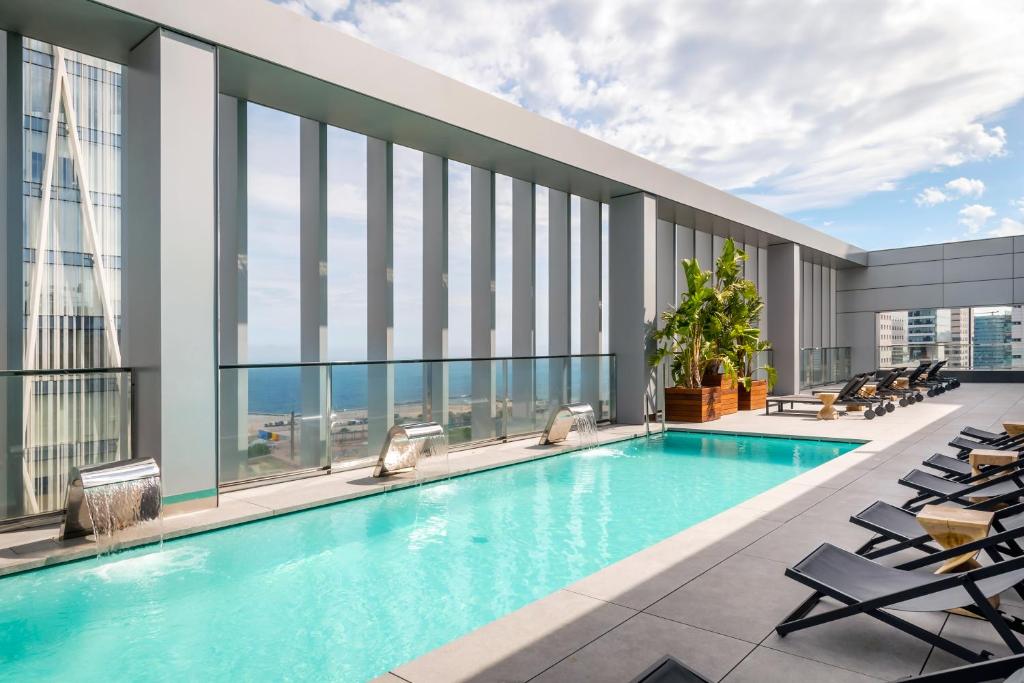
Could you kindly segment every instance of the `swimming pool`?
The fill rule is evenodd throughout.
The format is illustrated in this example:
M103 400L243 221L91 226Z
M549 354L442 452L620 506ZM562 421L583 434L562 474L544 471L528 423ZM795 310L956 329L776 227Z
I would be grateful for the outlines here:
M516 465L167 542L162 549L144 548L0 579L0 678L7 680L319 680L362 681L382 673L859 445L850 443L673 432L663 439L639 439Z

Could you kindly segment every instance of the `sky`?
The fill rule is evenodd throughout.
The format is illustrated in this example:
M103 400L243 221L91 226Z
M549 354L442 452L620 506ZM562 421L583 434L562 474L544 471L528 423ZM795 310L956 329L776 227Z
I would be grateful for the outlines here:
M828 0L505 0L269 0L463 82L868 249L1024 233L1024 4L1019 0ZM293 276L270 273L298 246L289 237L297 218L297 124L286 115L263 110L260 141L254 141L250 123L250 175L261 178L265 192L254 193L250 178L250 235L266 230L269 245L261 262L260 246L251 244L250 267L268 270L267 312L294 296ZM358 136L332 130L328 161L331 189L332 246L342 260L360 248L359 227L365 224ZM396 282L396 355L417 355L419 327L415 286ZM412 236L418 225L416 202L405 197L396 208L396 264L409 264L395 273L414 283L417 252L401 235ZM365 329L331 333L329 347L349 358L365 353ZM395 153L396 199L403 183L415 194L418 152ZM344 277L331 267L332 287L358 292L360 265L350 257ZM292 355L298 340L276 340L275 359ZM458 316L468 301L452 300L453 327L469 323ZM274 337L276 313L268 313L266 323L249 323ZM544 312L538 310L538 352L544 346ZM468 168L463 182L451 182L451 192L468 191ZM498 297L499 331L507 304ZM499 178L499 233L503 200Z

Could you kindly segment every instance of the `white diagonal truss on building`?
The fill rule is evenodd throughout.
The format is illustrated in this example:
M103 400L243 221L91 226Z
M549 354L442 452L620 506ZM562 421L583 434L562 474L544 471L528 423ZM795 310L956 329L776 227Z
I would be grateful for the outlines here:
M64 49L54 46L52 87L46 145L41 182L41 203L38 218L27 305L28 313L27 335L23 363L24 369L37 369L41 350L39 327L44 299L45 276L49 250L53 250L54 282L54 298L59 297L58 287L63 277L59 261L59 232L51 226L51 214L59 121L62 104L71 160L78 184L85 239L85 253L92 258L92 271L104 321L106 361L110 366L121 367L121 355L109 279L100 248L101 244L97 228L88 166L78 132L78 122L66 67ZM23 418L24 451L23 473L27 512L36 513L41 510L34 489L34 468L31 455L35 446L32 427L36 405L32 398L33 380L27 376L24 383ZM65 366L64 349L53 348L52 353L59 366ZM61 335L56 335L55 343L60 344ZM54 234L53 245L50 239L51 230Z

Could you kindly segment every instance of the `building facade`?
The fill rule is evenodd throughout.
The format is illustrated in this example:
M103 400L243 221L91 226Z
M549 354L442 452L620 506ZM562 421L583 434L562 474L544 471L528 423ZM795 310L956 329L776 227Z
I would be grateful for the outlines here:
M767 303L762 320L783 394L798 391L806 349L843 349L856 372L874 368L882 327L893 346L953 342L963 307L1024 304L1024 278L1015 278L1012 262L1024 243L1013 237L871 253L423 68L263 0L149 2L145 0L19 0L0 4L4 62L2 81L7 166L21 170L0 184L6 216L0 284L0 368L7 390L0 395L4 520L55 510L71 468L100 459L153 456L160 463L166 504L187 507L213 506L224 487L324 474L370 455L396 420L440 420L458 440L507 438L515 424L528 431L555 401L586 400L620 423L642 424L658 401L645 335L684 287L677 262L690 257L710 266L730 237L748 253L745 271ZM273 366L249 362L250 329L263 310L249 305L257 285L251 195L282 191L250 173L250 107L255 104L291 116L297 180L277 252L291 257L293 310L271 323L290 333L295 357ZM358 139L358 196L344 207L332 202L330 148L339 130ZM396 362L396 279L415 278L420 357ZM360 300L359 325L330 317L329 274L341 268L357 270L363 283L339 297ZM358 336L366 353L353 364L334 363L325 341L334 332ZM511 360L497 355L498 289L507 288ZM338 214L357 217L359 241L332 252ZM396 148L417 152L413 183L396 172ZM452 296L462 296L469 313L457 331L450 313ZM469 357L453 358L448 343L456 333ZM892 309L916 313L885 321L875 317ZM538 345L538 315L546 325L546 346ZM405 210L412 204L418 217L409 232ZM462 202L450 200L459 181Z

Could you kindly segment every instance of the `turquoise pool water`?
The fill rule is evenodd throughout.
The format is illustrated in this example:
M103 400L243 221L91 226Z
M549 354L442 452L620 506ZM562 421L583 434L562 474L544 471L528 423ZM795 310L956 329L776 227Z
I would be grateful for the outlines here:
M15 681L202 680L206 681L367 680L859 445L854 443L672 433L663 440L636 440L472 475L168 542L161 548L145 548L0 579L0 679Z

